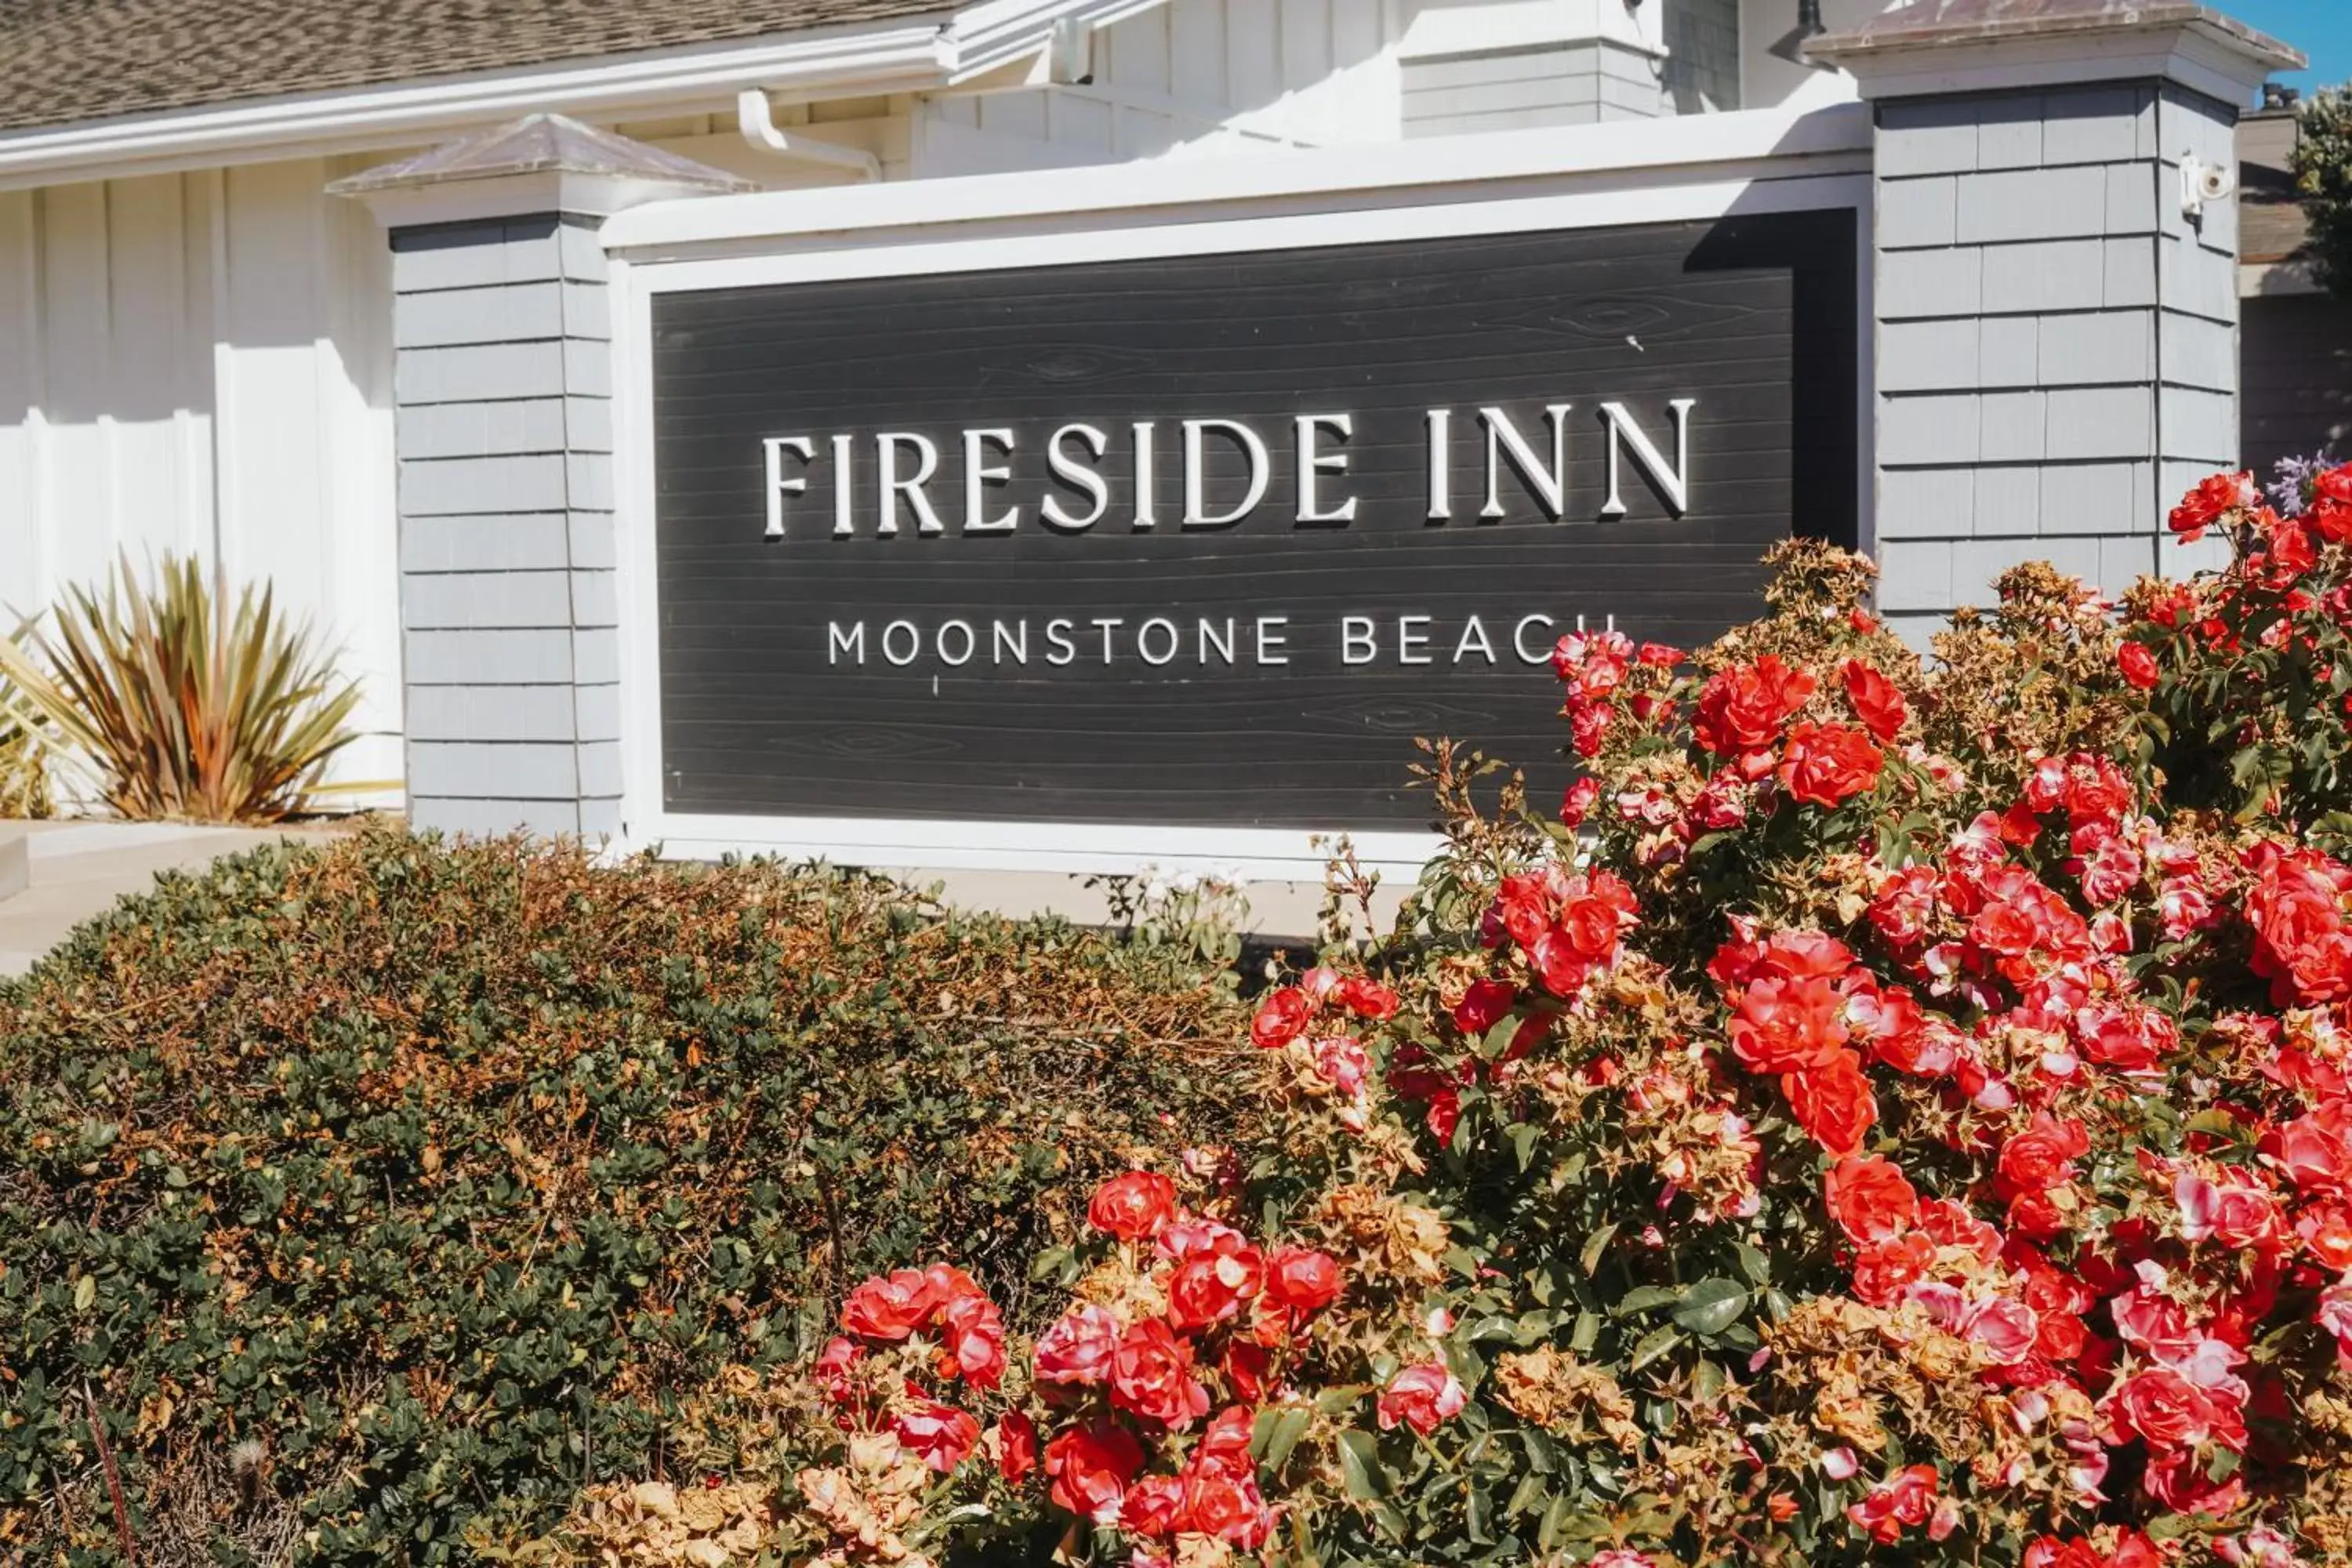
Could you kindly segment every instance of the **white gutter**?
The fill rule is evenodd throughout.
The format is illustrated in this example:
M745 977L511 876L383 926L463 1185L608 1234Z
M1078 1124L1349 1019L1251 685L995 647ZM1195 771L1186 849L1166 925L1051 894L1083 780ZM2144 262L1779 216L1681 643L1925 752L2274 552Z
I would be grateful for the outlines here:
M796 162L845 170L867 182L880 179L881 163L871 152L814 139L789 135L773 123L772 108L764 89L746 87L738 95L738 124L742 136L751 146Z
M946 5L931 18L529 68L0 132L0 190L341 151L427 143L468 129L539 110L608 119L634 109L675 108L682 100L724 102L750 87L807 97L942 90L1033 56L1042 63L1066 17L1093 27L1157 6L1166 0L986 0L960 9Z

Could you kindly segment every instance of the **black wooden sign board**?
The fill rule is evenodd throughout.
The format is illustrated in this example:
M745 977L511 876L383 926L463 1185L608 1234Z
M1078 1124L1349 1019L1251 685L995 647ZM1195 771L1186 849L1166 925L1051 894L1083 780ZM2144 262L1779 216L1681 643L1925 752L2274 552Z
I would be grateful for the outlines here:
M1794 529L1852 540L1857 484L1853 215L1838 212L662 293L652 300L662 767L672 813L1379 829L1425 824L1427 799L1407 785L1414 735L1455 734L1521 765L1544 790L1569 777L1549 649L1578 625L1693 647L1758 610L1761 552Z

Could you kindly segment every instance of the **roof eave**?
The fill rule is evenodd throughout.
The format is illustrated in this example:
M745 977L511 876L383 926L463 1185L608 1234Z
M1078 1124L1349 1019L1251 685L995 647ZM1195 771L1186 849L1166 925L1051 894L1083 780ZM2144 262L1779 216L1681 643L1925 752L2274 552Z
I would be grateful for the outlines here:
M693 100L721 100L750 86L803 98L941 89L1045 51L1066 18L1090 27L1161 4L1164 0L987 0L909 21L799 32L745 41L707 45L36 128L0 134L0 189L427 142L536 110L605 118Z
M1900 9L1871 16L1849 31L1816 37L1803 47L1807 58L1843 69L1856 78L1864 98L1906 96L2005 85L2029 87L2165 76L2213 96L2238 102L2273 70L2299 68L2306 63L2301 52L2193 0L2060 0L2043 5L1965 5L1948 0L1916 0Z

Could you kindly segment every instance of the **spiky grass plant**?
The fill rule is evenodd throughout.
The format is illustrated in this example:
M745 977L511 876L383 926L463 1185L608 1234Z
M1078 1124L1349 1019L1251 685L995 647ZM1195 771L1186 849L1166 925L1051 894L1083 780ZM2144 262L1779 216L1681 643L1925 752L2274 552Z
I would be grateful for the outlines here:
M334 659L308 625L281 615L268 586L244 588L231 604L226 586L194 560L166 555L147 586L124 558L100 590L73 586L47 619L0 639L0 700L10 721L60 763L88 771L95 794L123 817L225 823L276 822L306 810L322 792L325 766L355 735L347 723L361 696L357 685L335 675Z

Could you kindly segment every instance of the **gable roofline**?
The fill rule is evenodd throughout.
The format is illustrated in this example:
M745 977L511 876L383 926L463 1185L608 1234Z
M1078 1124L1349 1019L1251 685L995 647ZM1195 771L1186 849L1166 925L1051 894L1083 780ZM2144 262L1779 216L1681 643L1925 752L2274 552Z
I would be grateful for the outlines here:
M693 46L38 127L0 133L0 190L424 143L541 110L601 118L673 106L682 100L724 100L749 87L809 99L1041 82L1060 28L1097 28L1156 7L1165 0L984 0L912 20L797 31L741 42Z

